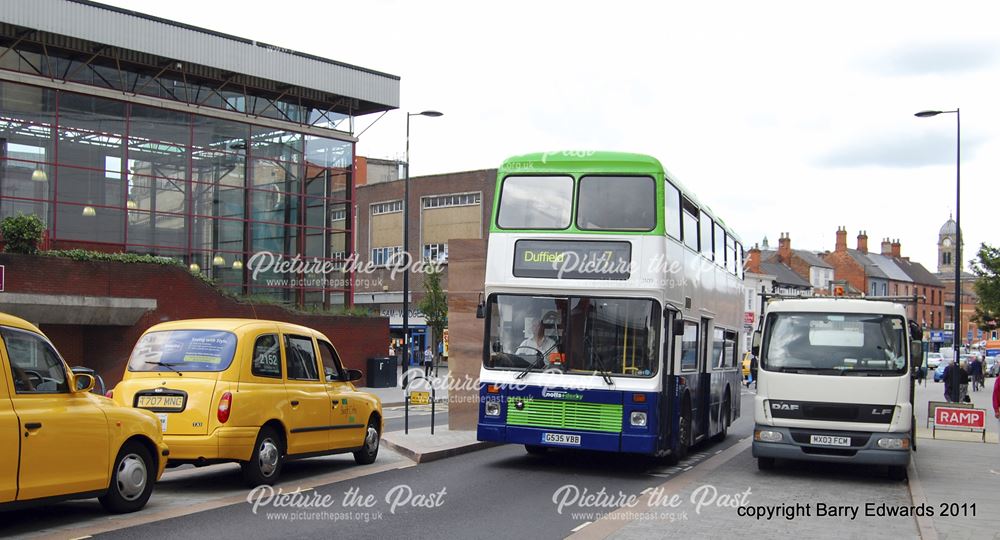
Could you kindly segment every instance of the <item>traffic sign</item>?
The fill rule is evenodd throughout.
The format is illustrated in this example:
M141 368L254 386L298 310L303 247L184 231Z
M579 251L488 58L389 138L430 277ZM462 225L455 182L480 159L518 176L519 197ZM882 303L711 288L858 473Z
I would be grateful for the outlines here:
M419 405L425 405L430 404L430 392L422 391L412 391L410 394L410 398L409 400L410 404Z

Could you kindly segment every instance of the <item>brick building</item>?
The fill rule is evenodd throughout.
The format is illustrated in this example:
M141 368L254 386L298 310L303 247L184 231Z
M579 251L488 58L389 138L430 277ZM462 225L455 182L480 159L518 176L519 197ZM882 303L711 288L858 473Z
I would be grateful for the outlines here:
M402 338L403 275L389 266L393 257L401 254L403 243L403 209L404 181L392 178L401 168L397 162L365 159L365 166L357 168L358 183L355 198L355 244L358 257L379 267L372 272L355 274L353 302L356 306L369 307L378 314L389 318L394 341L399 342ZM435 261L443 266L442 288L447 290L449 242L454 239L487 239L496 181L496 168L409 178L409 198L410 220L409 233L410 254L414 259ZM425 346L428 336L425 322L416 305L423 295L423 273L410 272L410 306L409 323L414 350L419 351Z

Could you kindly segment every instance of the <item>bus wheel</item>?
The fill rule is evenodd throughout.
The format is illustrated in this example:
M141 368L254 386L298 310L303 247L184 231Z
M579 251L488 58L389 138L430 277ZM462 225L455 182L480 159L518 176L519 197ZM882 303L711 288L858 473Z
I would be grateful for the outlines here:
M534 455L543 455L548 452L548 448L543 446L535 445L525 445L525 449L529 454Z
M757 457L757 463L758 469L762 471L772 470L775 466L775 459L770 457Z
M675 454L678 462L684 460L687 456L691 438L691 414L689 406L685 406L683 414L679 421L678 442Z
M730 402L728 394L727 394L723 402L720 416L721 430L713 438L714 441L719 442L724 440L728 434L728 427L730 423Z

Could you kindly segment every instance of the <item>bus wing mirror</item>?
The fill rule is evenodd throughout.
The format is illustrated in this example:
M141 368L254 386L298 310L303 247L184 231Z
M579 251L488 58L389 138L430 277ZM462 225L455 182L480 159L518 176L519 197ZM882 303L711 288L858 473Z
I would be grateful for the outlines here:
M754 356L759 357L760 355L760 349L762 340L761 331L755 331L752 336L752 342L751 351Z
M673 329L673 333L674 337L683 336L684 332L685 325L684 320L680 319L674 320Z
M477 319L485 319L485 303L481 292L479 295L479 300L477 306L476 315Z

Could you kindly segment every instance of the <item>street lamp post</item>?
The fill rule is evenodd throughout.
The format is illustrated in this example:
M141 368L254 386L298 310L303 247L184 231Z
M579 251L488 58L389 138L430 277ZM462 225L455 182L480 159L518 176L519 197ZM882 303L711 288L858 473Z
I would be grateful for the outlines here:
M409 366L409 355L410 351L408 314L409 310L409 268L411 259L409 255L409 187L410 166L409 151L410 127L410 117L415 116L440 117L443 113L432 110L427 110L417 113L407 113L406 126L406 146L405 155L406 163L404 183L403 214L403 260L405 264L403 275L403 307L402 311L403 323L403 344L402 369L406 370Z
M961 323L961 307L962 303L961 294L962 244L962 236L960 206L960 108L949 111L925 110L914 114L918 117L923 118L952 113L956 114L956 206L955 219L956 223L955 272L954 303L953 318L954 327L953 331L954 365L952 372L952 380L953 388L958 392L958 387L960 363L960 339L961 333L964 329Z

